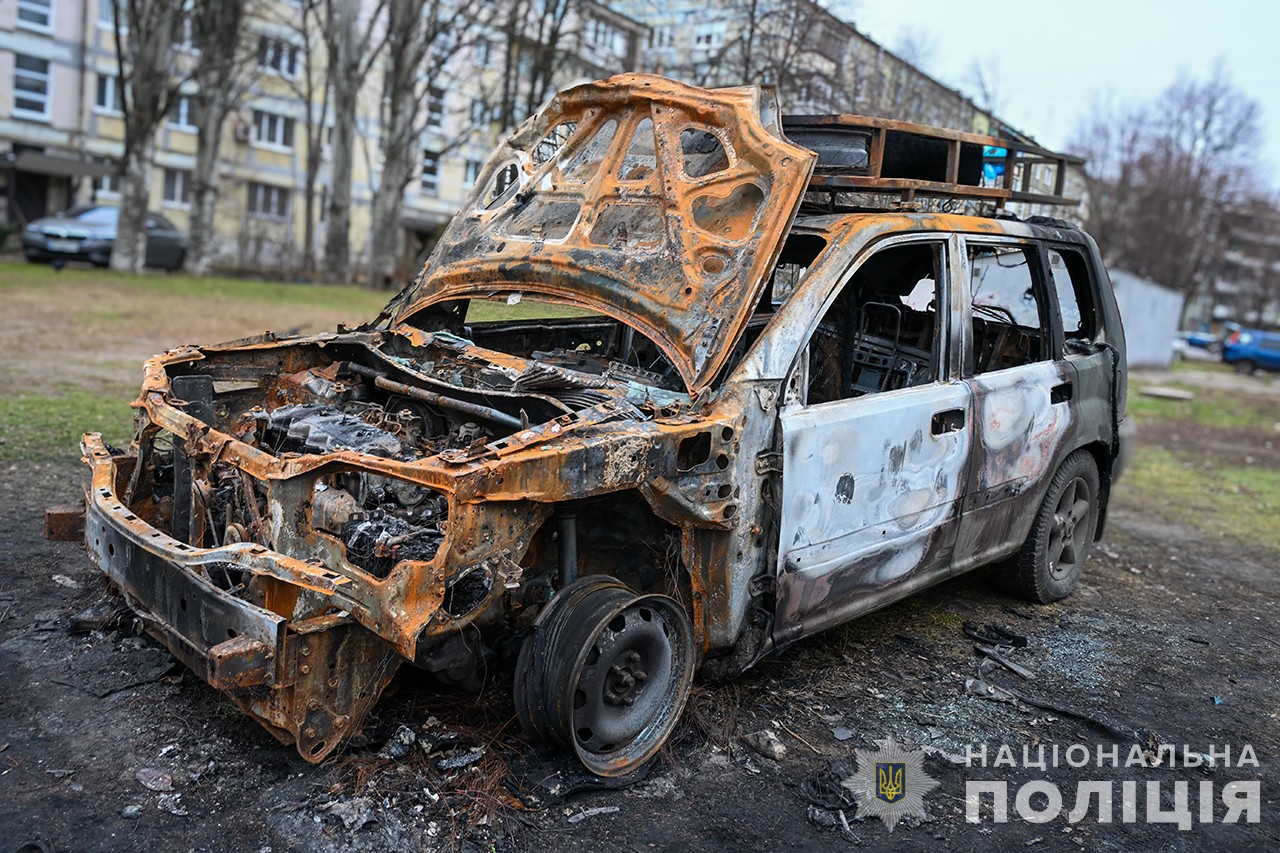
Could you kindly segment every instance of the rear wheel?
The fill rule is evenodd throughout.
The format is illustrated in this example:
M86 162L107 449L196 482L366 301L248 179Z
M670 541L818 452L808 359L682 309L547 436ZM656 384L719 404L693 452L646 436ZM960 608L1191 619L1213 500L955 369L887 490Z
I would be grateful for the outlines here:
M1079 449L1064 460L1054 477L1038 511L1029 535L1020 550L1003 568L1003 584L1011 593L1041 604L1057 601L1071 594L1077 586L1095 536L1098 514L1099 478L1097 466L1091 454Z
M1256 365L1252 360L1245 359L1234 362L1234 365L1236 372L1244 375L1252 375L1256 369Z
M684 609L674 599L659 595L640 595L615 579L587 575L560 591L540 614L532 633L524 642L517 666L514 692L517 712L527 735L572 749L588 770L600 776L621 777L639 768L659 750L679 720L693 676L693 631Z

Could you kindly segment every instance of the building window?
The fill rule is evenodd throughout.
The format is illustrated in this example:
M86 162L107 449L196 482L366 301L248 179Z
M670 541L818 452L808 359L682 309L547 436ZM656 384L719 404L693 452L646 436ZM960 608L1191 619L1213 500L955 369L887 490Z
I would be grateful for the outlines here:
M424 194L433 196L438 195L439 185L439 153L431 150L424 150L421 179L421 189Z
M298 72L299 50L297 46L285 41L260 35L257 58L258 67L283 76L296 77Z
M593 18L588 21L586 29L586 40L588 45L599 51L611 52L619 55L625 52L625 36L621 31L601 19Z
M17 0L17 25L22 28L45 32L52 31L53 7L53 0Z
M475 62L479 67L484 67L489 64L491 57L492 46L490 42L482 39L475 44L474 51Z
M105 29L114 30L116 21L117 9L117 3L121 0L98 0L98 13L97 18L98 26ZM121 31L127 31L127 19L121 20Z
M181 11L181 17L176 23L174 30L174 40L173 44L175 49L187 52L196 52L198 48L195 27L195 21L188 10Z
M719 47L723 44L724 36L724 24L705 24L699 26L694 32L694 47L700 49L714 49Z
M182 95L172 102L168 115L168 124L170 128L193 133L198 131L198 107L193 97Z
M481 161L475 160L467 160L465 168L465 182L467 187L473 186L478 180L482 166Z
M289 192L288 188L255 182L250 182L248 189L248 210L251 215L261 218L285 219L289 211Z
M254 110L254 119L255 141L260 144L292 149L294 134L294 119L261 110Z
M455 33L447 28L438 32L431 44L431 64L438 72L449 62L456 50L457 43Z
M655 27L650 30L648 36L648 46L651 48L668 48L672 46L673 42L673 32L671 27Z
M94 200L118 199L120 194L120 186L119 175L112 173L104 176L93 181L93 190Z
M50 86L49 61L15 53L15 66L13 87L14 95L14 113L21 116L47 118L49 114Z
M167 206L189 207L191 199L191 172L187 170L172 169L166 168L164 172L164 182L163 201Z
M426 128L433 130L441 130L443 126L444 112L444 90L436 87L430 87L427 94L426 105Z
M121 113L123 108L123 100L119 76L109 74L97 73L95 107L99 111L116 114Z
M470 114L470 120L471 124L478 127L489 123L489 107L483 100L473 99L471 103Z

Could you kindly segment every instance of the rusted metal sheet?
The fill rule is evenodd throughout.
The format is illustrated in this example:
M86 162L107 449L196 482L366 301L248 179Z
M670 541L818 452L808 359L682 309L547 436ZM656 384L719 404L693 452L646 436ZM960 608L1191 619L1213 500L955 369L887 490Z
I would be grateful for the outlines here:
M409 295L402 319L434 303L495 289L535 293L586 306L622 320L649 335L671 357L690 391L703 390L719 370L755 303L806 187L816 156L783 137L773 96L756 88L702 90L650 75L623 75L563 91L528 121L490 158L464 208L445 232L418 288Z
M53 541L78 541L83 539L85 516L85 508L83 504L48 507L44 512L44 528L43 535L45 539Z

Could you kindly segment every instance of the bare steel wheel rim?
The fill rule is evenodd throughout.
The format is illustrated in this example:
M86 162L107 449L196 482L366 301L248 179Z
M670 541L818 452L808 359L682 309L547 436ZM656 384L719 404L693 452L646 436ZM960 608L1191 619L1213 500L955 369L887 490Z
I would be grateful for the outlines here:
M651 602L639 599L599 628L578 670L572 705L572 724L576 750L599 756L615 752L644 738L646 731L662 724L672 697L672 679L677 667L677 630L668 614Z
M1078 476L1068 482L1061 493L1053 514L1047 551L1049 574L1056 580L1065 580L1084 562L1091 534L1090 525L1092 506L1091 490L1084 478Z
M601 776L616 777L631 773L655 755L677 724L692 680L694 661L693 629L681 604L664 595L640 595L615 579L602 576L586 576L560 590L539 616L533 632L524 642L517 665L514 696L518 716L525 731L536 740L556 742L573 751L588 770Z

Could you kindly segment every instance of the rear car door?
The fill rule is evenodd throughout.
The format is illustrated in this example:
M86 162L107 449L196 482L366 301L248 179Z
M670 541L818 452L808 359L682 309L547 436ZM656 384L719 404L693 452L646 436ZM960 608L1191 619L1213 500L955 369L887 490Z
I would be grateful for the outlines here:
M969 462L970 388L958 379L957 338L949 318L957 313L951 281L958 269L958 238L898 239L866 256L830 298L791 380L792 391L779 416L783 450L775 640L782 643L840 622L928 584L947 571L957 526L958 510Z
M1076 369L1061 357L1060 332L1055 332L1055 304L1049 292L1041 248L1033 241L969 239L964 240L965 283L969 294L963 313L966 334L965 381L972 393L974 416L971 430L973 446L963 513L954 555L957 572L1002 557L1025 538L1040 495L1056 467L1075 415L1072 402L1078 394Z

